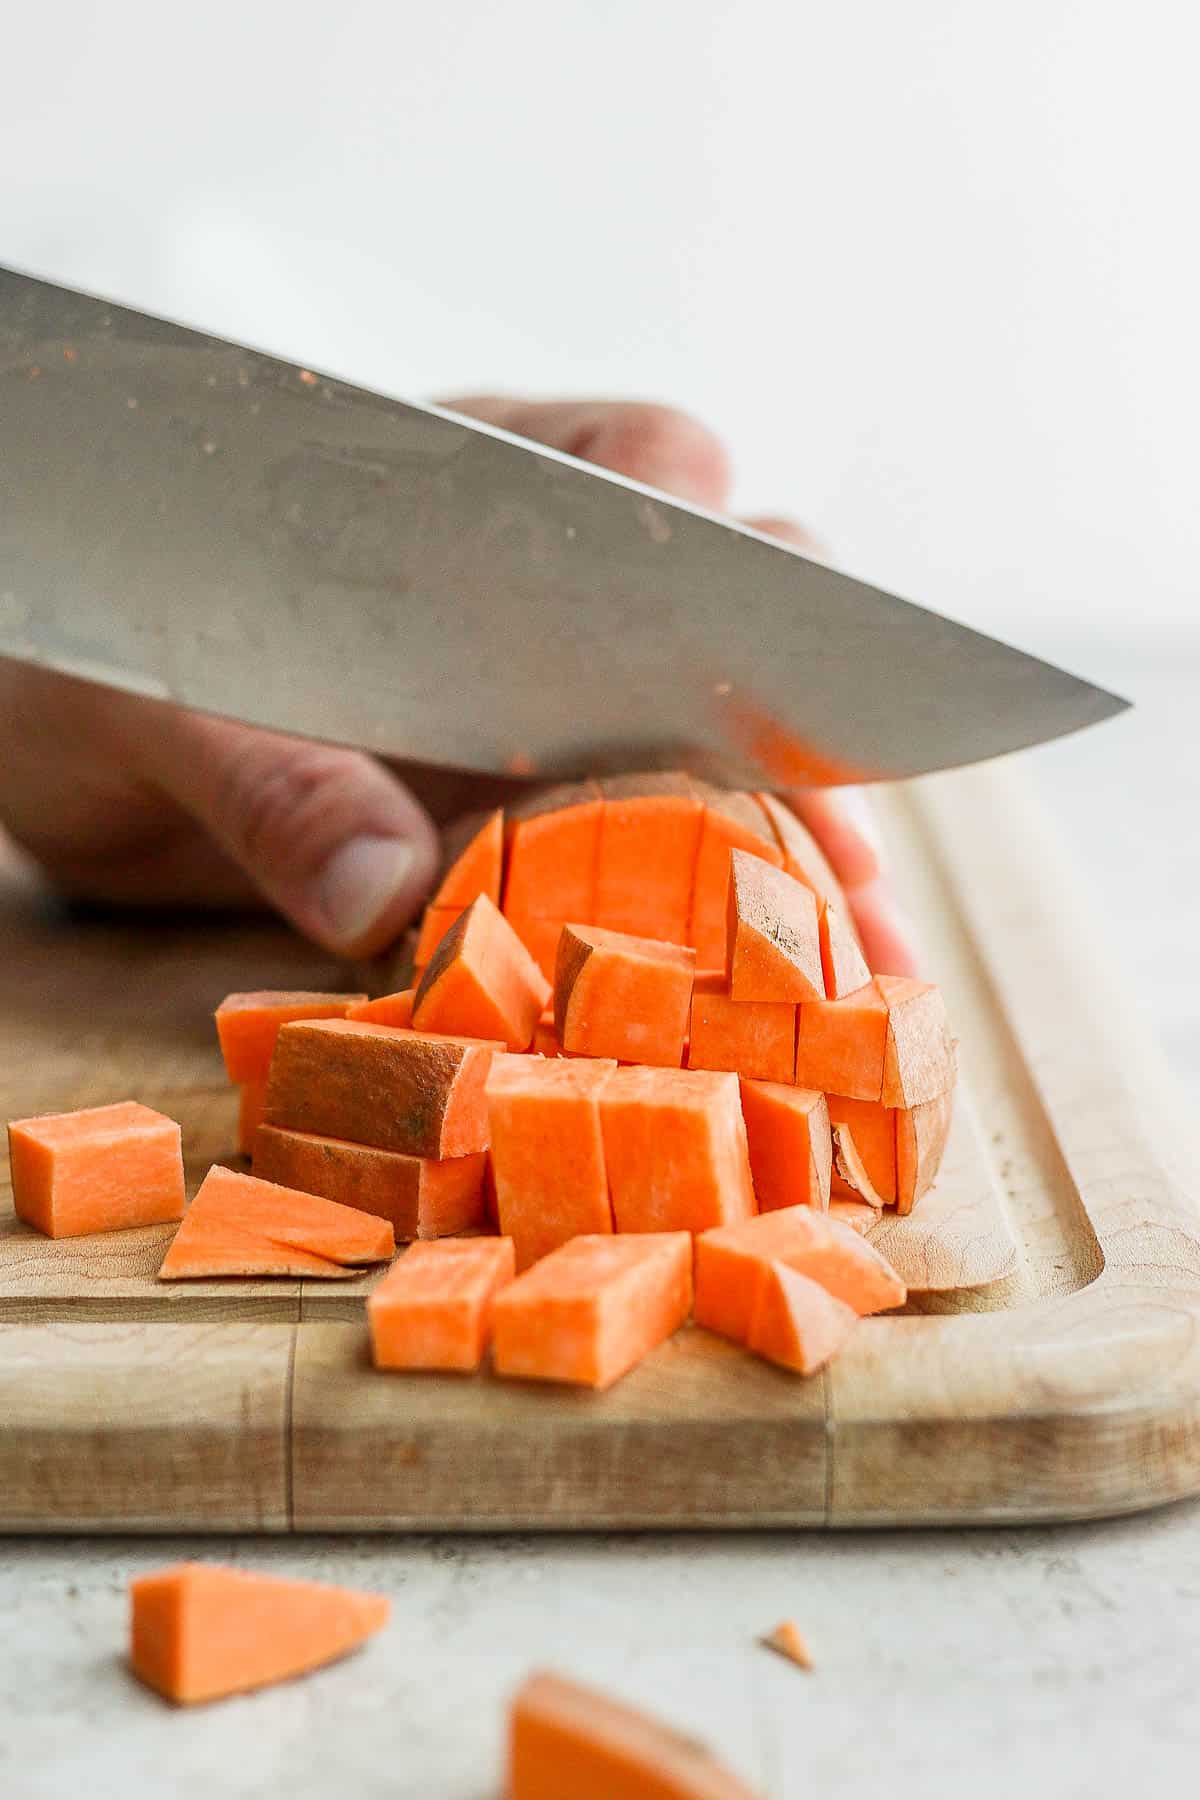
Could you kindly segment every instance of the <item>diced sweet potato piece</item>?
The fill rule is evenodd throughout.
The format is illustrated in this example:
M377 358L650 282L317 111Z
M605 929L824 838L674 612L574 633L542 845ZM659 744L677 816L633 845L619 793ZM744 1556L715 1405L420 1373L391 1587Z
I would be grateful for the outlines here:
M613 1060L566 1059L544 1060L530 1056L495 1057L487 1085L491 1150L500 1230L514 1242L517 1270L523 1270L573 1236L611 1232L613 1228L598 1107L599 1094L616 1065Z
M275 1578L214 1565L185 1562L131 1581L131 1667L139 1679L171 1701L186 1705L244 1692L287 1679L341 1657L384 1626L391 1605L385 1596L328 1585Z
M506 1237L480 1237L414 1244L398 1260L367 1301L373 1360L377 1368L470 1371L479 1368L490 1336L495 1298L514 1275L513 1244Z
M631 1236L595 1235L574 1237L527 1270L498 1298L494 1312L493 1364L499 1374L574 1383L598 1389L608 1387L686 1321L691 1302L691 1239L684 1230Z
M838 1352L858 1322L858 1313L815 1280L776 1260L764 1264L753 1302L747 1336L747 1346L761 1356L803 1375L815 1373Z
M695 955L690 948L612 931L601 927L572 924L564 926L559 942L554 993L555 1026L559 1042L568 1055L607 1057L629 1062L678 1068L682 1060L692 992Z
M412 1028L415 988L409 988L352 1006L345 1015L348 1019L400 1028Z
M952 1091L907 1110L896 1111L897 1210L902 1215L910 1213L915 1202L933 1185L942 1161L953 1113L953 1095Z
M871 974L854 933L836 905L828 901L820 907L819 927L821 959L826 998L840 998L856 991L870 981Z
M218 1037L229 1080L238 1084L266 1080L279 1031L287 1021L344 1018L351 1006L367 1001L364 993L327 994L293 991L262 991L228 994L214 1014Z
M508 864L504 894L504 910L527 942L524 928L527 921L553 922L559 927L566 919L589 923L594 917L602 801L599 786L590 782L562 786L529 800L511 811L508 827Z
M457 906L431 906L427 907L421 919L414 955L414 969L418 975L426 968L445 937L462 915L465 908Z
M595 922L616 931L678 943L685 942L690 914L693 881L704 809L685 776L665 774L611 778L601 782L604 804L599 837Z
M761 792L754 795L771 823L783 858L783 866L788 873L808 887L822 900L832 900L846 918L848 912L842 887L827 858L807 828L787 805L771 793Z
M881 1097L887 1106L910 1108L936 1099L953 1087L955 1080L955 1047L949 1032L943 997L937 987L907 977L877 976L875 985L889 1009Z
M806 1642L794 1621L788 1619L782 1621L761 1639L762 1644L802 1669L811 1670L814 1665Z
M761 1214L741 1223L704 1232L695 1242L695 1323L745 1343L759 1278L764 1265L776 1259L812 1278L862 1315L901 1305L906 1297L905 1286L885 1258L848 1225L812 1207L800 1206Z
M741 1106L746 1126L756 1202L760 1213L803 1204L825 1209L829 1205L831 1174L831 1141L829 1112L824 1094L781 1083L742 1079L740 1083Z
M737 1078L733 1074L631 1067L619 1069L607 1080L600 1094L600 1116L615 1224L618 1232L699 1231L748 1218L754 1213L754 1198L745 1129L740 1107Z
M557 1036L553 1013L547 1012L542 1015L535 1030L534 1039L531 1049L533 1054L549 1058L561 1058L564 1054Z
M396 1247L391 1222L357 1208L338 1203L314 1194L216 1165L209 1170L189 1208L176 1242L191 1228L221 1223L347 1265L363 1265L390 1259Z
M26 1223L53 1238L91 1234L176 1220L182 1216L185 1196L179 1123L137 1102L128 1101L71 1112L12 1121L7 1128L15 1213Z
M897 1195L896 1112L879 1102L853 1100L831 1094L827 1102L832 1126L839 1129L844 1161L847 1134L853 1141L853 1160L850 1175L840 1170L835 1156L833 1187L840 1197L872 1197L863 1188L855 1165L860 1162L871 1191L881 1205L895 1202Z
M500 906L504 842L504 814L501 808L486 815L481 824L475 816L462 821L442 834L449 862L430 903L435 907L463 909L482 894L496 906Z
M281 1031L268 1089L266 1122L418 1156L447 1157L476 1153L488 1147L484 1086L495 1044L351 1021L339 1020L289 1024Z
M554 1675L533 1675L516 1695L511 1714L506 1800L756 1800L755 1793L714 1759L703 1746L642 1713Z
M730 997L737 1001L798 1002L825 997L817 901L811 890L784 871L741 850L731 852L727 908L727 972Z
M796 1021L796 1007L790 1003L766 1001L734 1001L722 992L696 992L692 1001L687 1058L688 1068L732 1071L753 1079L790 1083L794 1073Z
M481 1226L484 1221L483 1182L485 1153L442 1159L421 1158L325 1136L265 1125L260 1129L254 1159L254 1173L266 1180L322 1197L389 1221L398 1241L439 1238Z
M726 957L726 911L731 849L742 849L776 866L782 866L782 854L775 841L771 824L752 795L735 791L726 792L694 782L704 808L693 886L687 941L695 948L698 967L724 968Z
M799 1006L795 1078L796 1085L856 1099L875 1101L881 1100L888 1029L888 1009L874 982L838 1000L813 1000Z
M861 1235L865 1235L879 1222L881 1214L879 1209L865 1201L857 1199L831 1198L828 1209L829 1216L853 1229Z
M240 1155L249 1158L253 1156L257 1130L264 1120L268 1081L264 1080L239 1084L239 1112L237 1146Z
M422 976L414 997L413 1024L418 1030L461 1033L503 1041L511 1051L528 1051L538 1021L550 997L550 986L507 920L485 896L473 901L442 940Z

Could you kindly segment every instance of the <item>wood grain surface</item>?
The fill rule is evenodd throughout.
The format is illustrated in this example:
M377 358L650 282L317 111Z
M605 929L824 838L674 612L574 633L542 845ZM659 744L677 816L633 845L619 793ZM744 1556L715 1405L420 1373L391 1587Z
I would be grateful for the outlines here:
M1200 1490L1200 1227L1195 1146L1164 1063L1119 984L1120 955L1094 939L1074 876L1011 766L910 783L880 800L897 880L920 925L928 971L944 985L967 1079L942 1179L907 1220L884 1219L875 1238L917 1291L905 1316L867 1321L824 1377L801 1383L701 1331L686 1329L609 1394L592 1397L492 1379L378 1376L368 1367L362 1297L379 1275L344 1284L204 1282L163 1289L152 1279L169 1227L51 1245L23 1229L0 1198L0 1527L355 1529L922 1523L1053 1518L1130 1510ZM14 879L0 890L0 1103L5 1117L135 1096L182 1120L192 1183L232 1146L235 1112L211 1034L211 1007L232 986L338 986L342 972L270 925L65 917Z

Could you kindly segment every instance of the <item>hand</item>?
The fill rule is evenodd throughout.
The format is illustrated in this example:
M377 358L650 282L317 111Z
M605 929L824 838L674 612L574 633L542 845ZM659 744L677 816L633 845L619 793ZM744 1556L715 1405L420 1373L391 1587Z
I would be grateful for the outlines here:
M386 947L420 908L437 867L437 834L431 819L478 803L478 789L495 792L498 785L407 765L401 775L370 756L223 721L0 659L0 821L60 889L72 896L132 906L189 905L222 908L268 902L313 940L343 955L364 955ZM472 397L448 405L719 511L731 485L727 457L718 441L688 416L654 406L614 403L539 403ZM882 881L873 841L833 794L793 796L845 884L871 966L904 973L911 958ZM807 536L787 520L753 520L759 528L812 548Z

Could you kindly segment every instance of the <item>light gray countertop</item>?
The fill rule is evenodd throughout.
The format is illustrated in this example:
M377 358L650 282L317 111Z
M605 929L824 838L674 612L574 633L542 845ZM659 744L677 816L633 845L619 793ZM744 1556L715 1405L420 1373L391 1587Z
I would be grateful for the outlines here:
M1120 1521L1055 1529L922 1533L251 1540L5 1540L0 1551L0 1793L7 1800L238 1796L375 1800L483 1800L498 1793L504 1700L525 1672L544 1663L602 1684L709 1740L772 1799L1081 1800L1196 1791L1200 1755L1200 1503ZM1200 666L1114 661L1088 671L1135 695L1137 714L1033 759L1044 792L1089 877L1115 954L1157 1025L1190 1095L1200 1095L1200 1024L1193 931L1200 880ZM361 1653L318 1677L190 1713L177 1713L137 1686L123 1666L129 1576L185 1555L210 1555L261 1569L378 1588L394 1596L393 1623ZM755 1646L756 1635L790 1614L808 1637L818 1668L807 1676Z

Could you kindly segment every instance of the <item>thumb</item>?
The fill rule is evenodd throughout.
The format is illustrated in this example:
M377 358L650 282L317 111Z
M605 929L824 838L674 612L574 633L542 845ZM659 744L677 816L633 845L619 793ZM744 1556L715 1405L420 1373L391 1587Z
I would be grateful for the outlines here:
M251 878L264 895L306 935L335 952L356 956L374 953L391 943L424 900L437 866L438 844L433 825L411 794L375 758L350 750L311 742L165 707L152 743L142 744L145 773L195 818Z

